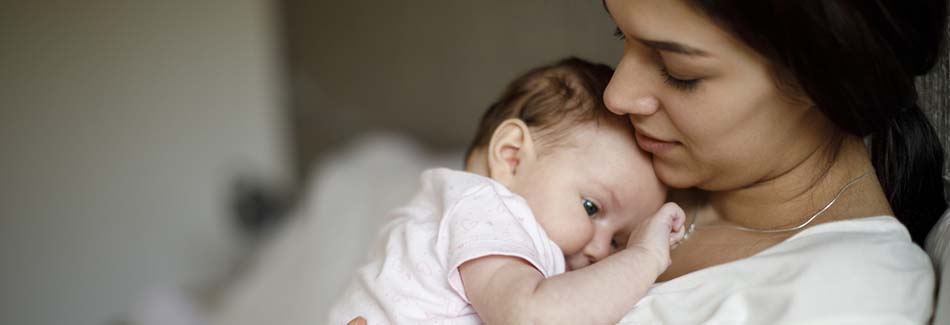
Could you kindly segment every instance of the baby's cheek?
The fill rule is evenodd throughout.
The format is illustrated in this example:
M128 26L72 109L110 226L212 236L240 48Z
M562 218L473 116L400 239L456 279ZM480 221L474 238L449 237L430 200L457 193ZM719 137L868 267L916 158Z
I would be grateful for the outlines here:
M565 256L569 256L583 253L583 249L591 240L593 236L593 226L588 222L583 223L579 222L573 224L567 223L560 225L556 231L556 238L552 238L562 251Z

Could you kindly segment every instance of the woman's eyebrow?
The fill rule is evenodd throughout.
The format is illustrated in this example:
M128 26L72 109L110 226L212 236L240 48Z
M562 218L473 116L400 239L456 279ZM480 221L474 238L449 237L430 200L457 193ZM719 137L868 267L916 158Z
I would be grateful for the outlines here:
M655 50L669 52L692 56L702 56L704 57L709 56L709 53L703 50L679 43L667 41L652 40L636 38L636 40Z
M708 52L689 46L679 43L667 41L652 40L637 38L635 39L652 48L657 50L693 56L709 56ZM606 3L606 0L602 0L601 2L604 9L612 19L612 15ZM617 30L617 34L622 34L618 26Z

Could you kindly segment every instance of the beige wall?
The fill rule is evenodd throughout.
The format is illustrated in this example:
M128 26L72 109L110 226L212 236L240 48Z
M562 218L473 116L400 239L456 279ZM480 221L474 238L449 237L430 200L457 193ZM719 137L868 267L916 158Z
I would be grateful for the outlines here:
M302 167L323 150L355 135L373 129L395 130L408 133L430 145L442 147L468 145L480 115L511 79L529 68L572 55L614 65L621 53L621 44L612 37L614 27L599 1L553 0L486 1L432 0L398 1L373 1L367 0L327 1L287 0L286 4L288 24L296 147L303 160Z
M89 1L7 1L0 12L0 260L0 324L105 324L129 309L151 287L181 283L191 286L220 274L237 251L237 241L231 229L227 201L231 183L241 173L277 180L286 178L289 169L285 139L285 113L281 105L279 53L275 53L274 21L269 3L263 0L141 1L93 0Z

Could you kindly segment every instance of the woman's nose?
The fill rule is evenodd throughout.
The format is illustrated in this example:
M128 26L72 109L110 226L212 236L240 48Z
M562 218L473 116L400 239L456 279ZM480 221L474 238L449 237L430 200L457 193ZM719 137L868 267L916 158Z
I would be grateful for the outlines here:
M657 97L652 94L651 83L655 81L652 74L648 72L645 66L636 62L637 58L626 55L619 64L604 93L604 102L608 109L617 115L652 115L659 109L660 103Z

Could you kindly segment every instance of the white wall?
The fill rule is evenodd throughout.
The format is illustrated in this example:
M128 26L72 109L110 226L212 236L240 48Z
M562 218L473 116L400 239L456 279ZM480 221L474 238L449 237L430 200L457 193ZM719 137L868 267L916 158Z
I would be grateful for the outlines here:
M100 324L113 321L150 287L172 283L195 285L221 272L238 251L226 204L230 183L238 174L251 173L270 179L285 180L290 167L286 146L279 57L276 48L274 9L266 0L64 1L6 1L0 11L0 262L0 324Z

